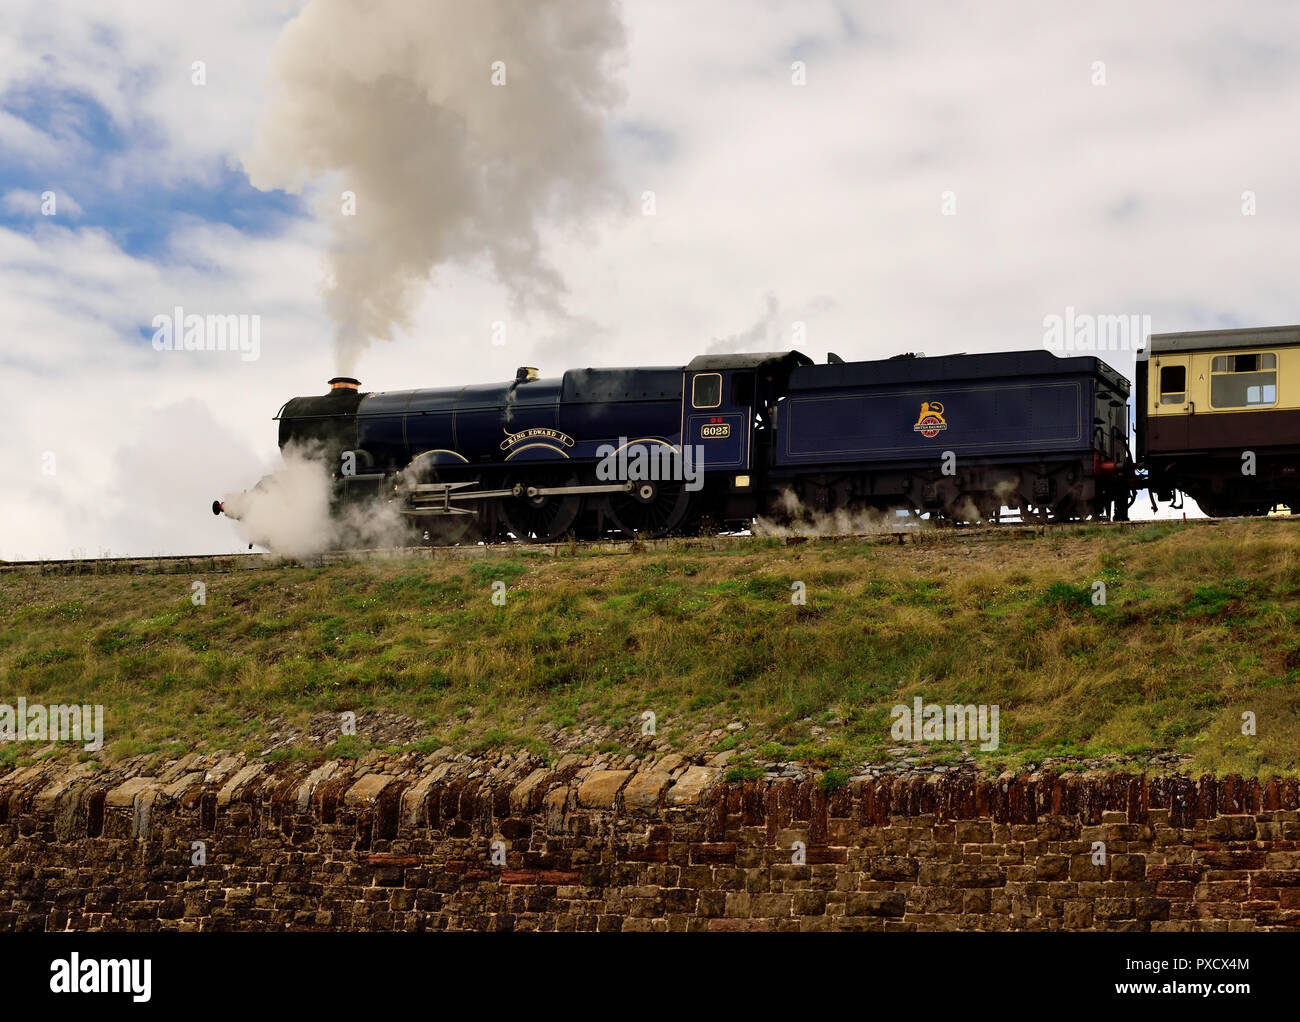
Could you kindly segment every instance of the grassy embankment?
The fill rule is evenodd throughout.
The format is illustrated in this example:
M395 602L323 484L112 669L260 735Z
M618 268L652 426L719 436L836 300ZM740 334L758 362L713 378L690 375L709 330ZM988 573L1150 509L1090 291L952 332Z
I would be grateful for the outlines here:
M976 757L991 770L1063 755L1184 753L1195 770L1297 773L1300 760L1300 522L1175 523L965 543L943 537L904 547L861 541L816 541L790 546L761 540L628 554L579 551L552 557L517 548L476 557L354 562L326 567L287 566L206 577L207 605L191 604L191 577L178 575L0 576L0 703L102 703L108 739L100 758L227 749L259 754L272 733L328 712L382 710L411 717L425 728L416 748L530 749L547 753L547 727L598 727L601 751L634 748L643 709L656 713L659 737L682 751L735 747L734 765L794 758L826 769L889 760L889 707L921 695L927 702L999 704L1001 748ZM89 756L75 745L0 744L0 766L38 755ZM962 750L935 742L915 752L928 762L953 763ZM365 737L343 738L327 752L346 756L368 748ZM298 744L274 756L320 755L322 747ZM1241 713L1256 713L1258 736L1241 735ZM505 607L491 603L493 581L508 585ZM1107 605L1092 605L1092 582L1107 585ZM790 603L794 581L807 585L806 606ZM708 736L733 720L747 725L740 733Z

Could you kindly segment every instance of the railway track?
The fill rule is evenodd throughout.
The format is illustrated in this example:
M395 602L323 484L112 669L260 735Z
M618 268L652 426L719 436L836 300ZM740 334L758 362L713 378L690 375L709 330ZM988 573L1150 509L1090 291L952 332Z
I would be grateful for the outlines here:
M1089 534L1098 531L1129 531L1149 526L1155 522L1148 521L936 527L912 527L855 534L774 536L735 534L636 541L590 541L566 543L507 544L442 547L413 547L333 551L295 560L264 553L54 559L22 561L0 561L0 574L78 575L127 574L215 574L296 567L319 567L361 560L428 559L470 559L488 557L589 555L594 553L625 554L723 549L738 543L797 545L808 543L922 544L951 544ZM1177 524L1217 525L1221 519L1195 519Z

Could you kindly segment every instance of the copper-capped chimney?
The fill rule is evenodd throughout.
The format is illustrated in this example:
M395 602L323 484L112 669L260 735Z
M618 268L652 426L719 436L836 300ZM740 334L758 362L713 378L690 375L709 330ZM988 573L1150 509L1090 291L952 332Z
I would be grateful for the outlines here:
M331 390L350 390L355 391L359 390L360 381L356 378L339 376L333 378L328 381Z

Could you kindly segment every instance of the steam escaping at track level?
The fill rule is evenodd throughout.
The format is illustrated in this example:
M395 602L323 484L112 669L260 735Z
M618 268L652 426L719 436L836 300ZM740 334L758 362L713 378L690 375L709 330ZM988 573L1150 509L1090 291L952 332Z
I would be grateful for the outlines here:
M251 488L213 502L213 512L235 520L241 537L250 544L263 547L277 555L290 558L309 557L328 549L402 545L406 540L407 525L390 505L378 500L353 503L341 509L334 505L335 481L319 446L290 444L282 451L282 464Z
M419 288L439 265L485 258L518 305L559 313L564 282L543 257L538 227L545 216L580 221L613 195L611 170L604 143L604 117L622 98L611 72L625 42L616 0L569 0L557 5L521 0L371 0L310 0L277 41L266 109L245 165L256 188L298 191L309 181L329 174L342 192L337 206L331 193L321 207L334 224L324 302L336 329L337 369L350 374L372 338L391 339L394 329L405 325Z
M806 506L792 489L785 488L774 497L768 514L758 515L750 529L755 536L783 538L797 537L864 536L892 533L905 528L934 528L936 523L913 513L907 508L875 508L859 504L823 510Z

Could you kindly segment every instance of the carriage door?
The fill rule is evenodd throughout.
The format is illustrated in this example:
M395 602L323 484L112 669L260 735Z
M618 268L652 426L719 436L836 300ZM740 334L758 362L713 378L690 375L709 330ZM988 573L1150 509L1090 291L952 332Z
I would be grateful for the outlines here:
M748 468L749 464L750 423L752 419L753 371L725 371L721 372L698 372L691 374L685 398L686 409L683 442L696 446L696 454L702 458L704 470Z
M1196 411L1192 398L1191 359L1189 355L1173 355L1153 358L1148 386L1148 426L1151 450L1185 450L1188 443L1189 419Z

